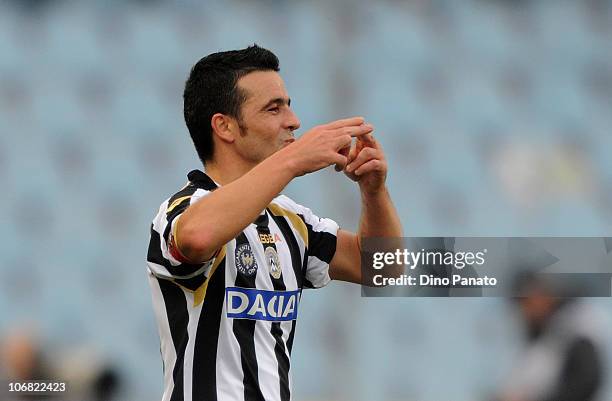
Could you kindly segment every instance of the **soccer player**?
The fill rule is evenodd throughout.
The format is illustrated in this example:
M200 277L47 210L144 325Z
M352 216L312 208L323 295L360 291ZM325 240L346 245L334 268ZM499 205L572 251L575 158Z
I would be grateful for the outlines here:
M302 288L322 288L332 279L361 283L360 237L401 237L401 226L385 184L387 165L382 148L372 135L373 127L360 117L339 120L315 127L296 139L293 133L301 125L290 106L290 99L280 76L278 58L271 52L255 45L245 49L211 54L198 61L192 69L184 89L184 115L193 143L206 171L195 170L188 173L188 183L174 195L162 203L152 225L147 261L155 313L159 328L164 371L164 401L291 400L290 358ZM312 211L280 193L292 179L331 165L359 184L362 202L362 212L358 235L338 228L334 221L316 216Z

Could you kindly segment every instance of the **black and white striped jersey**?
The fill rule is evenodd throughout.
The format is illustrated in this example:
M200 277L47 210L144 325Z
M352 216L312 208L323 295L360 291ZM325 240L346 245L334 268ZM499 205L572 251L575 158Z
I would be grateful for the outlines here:
M282 195L275 198L254 222L221 249L213 259L203 264L181 263L171 248L173 229L182 212L192 204L218 187L205 173L195 170L188 174L189 183L162 204L152 226L147 258L148 274L161 343L164 377L163 401L252 401L285 401L291 399L291 380L290 357L302 288L319 288L329 283L329 264L335 252L338 226L334 221L316 216L307 208Z

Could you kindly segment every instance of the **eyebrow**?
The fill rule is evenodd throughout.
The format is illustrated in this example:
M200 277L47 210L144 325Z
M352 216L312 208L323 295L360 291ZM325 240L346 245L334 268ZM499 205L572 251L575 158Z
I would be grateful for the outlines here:
M285 105L290 106L291 104L291 99L289 98L284 98L278 97L280 98L276 98L272 99L265 104L260 110L264 110L268 108L273 105Z

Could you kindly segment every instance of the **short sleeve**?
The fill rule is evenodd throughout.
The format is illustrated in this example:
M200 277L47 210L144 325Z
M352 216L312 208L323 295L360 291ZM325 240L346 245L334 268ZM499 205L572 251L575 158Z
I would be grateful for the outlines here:
M309 208L298 205L298 214L302 219L306 225L308 236L308 243L306 267L304 287L309 288L321 288L328 284L331 280L329 273L329 265L336 252L338 225L334 220L327 218L321 218L314 214Z
M199 264L183 263L177 253L177 249L172 249L175 242L173 237L176 224L183 212L192 204L210 192L192 186L188 186L162 204L151 225L150 232L150 239L147 256L147 265L152 274L160 278L173 280L184 287L194 290L204 282L215 259Z

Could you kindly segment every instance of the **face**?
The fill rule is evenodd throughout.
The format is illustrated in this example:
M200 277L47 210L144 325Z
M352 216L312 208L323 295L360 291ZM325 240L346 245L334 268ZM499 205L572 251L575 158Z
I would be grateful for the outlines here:
M242 158L255 164L260 162L283 147L294 141L293 131L299 128L300 122L290 107L290 101L282 79L278 73L273 71L255 71L240 78L237 85L246 95L246 99L241 108L241 133L237 138L235 143L237 151Z
M520 300L520 306L522 314L527 321L534 324L543 321L550 314L554 307L555 302L554 298L536 290L531 292L528 296Z

